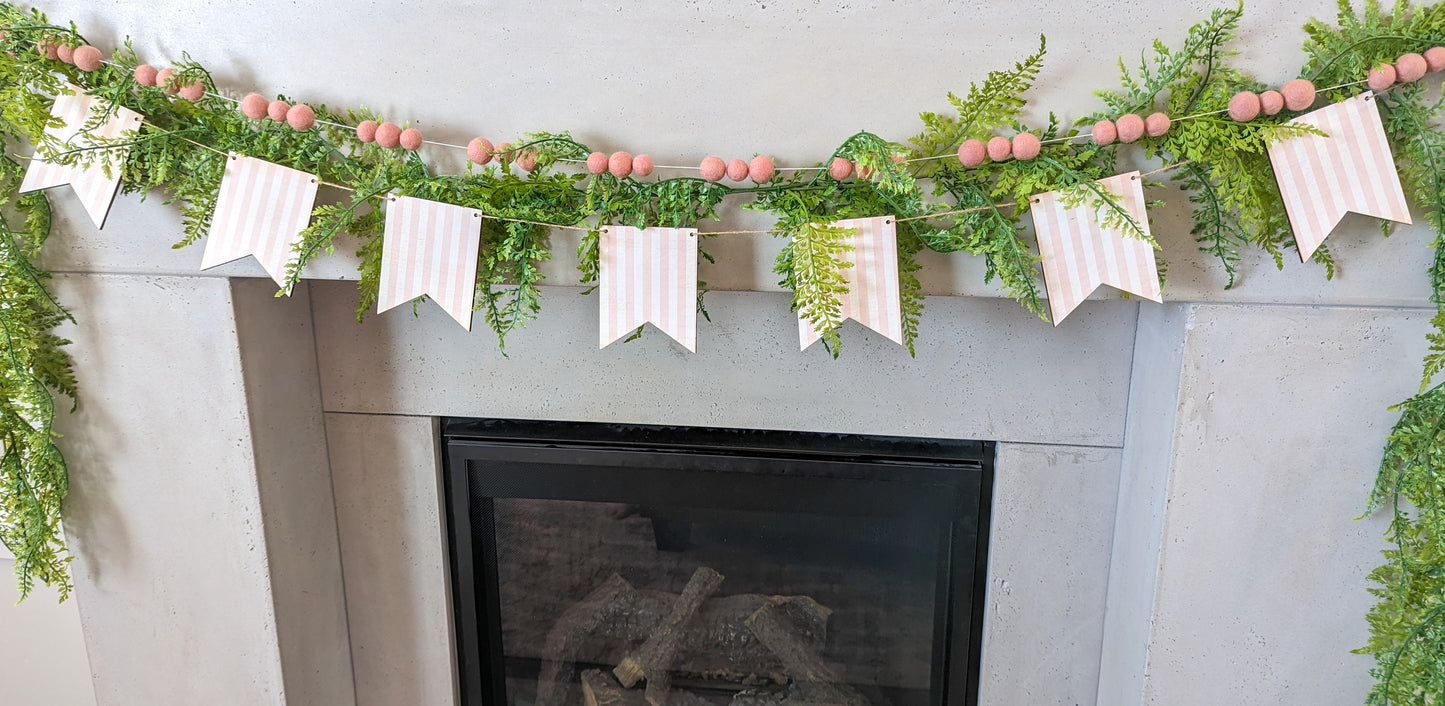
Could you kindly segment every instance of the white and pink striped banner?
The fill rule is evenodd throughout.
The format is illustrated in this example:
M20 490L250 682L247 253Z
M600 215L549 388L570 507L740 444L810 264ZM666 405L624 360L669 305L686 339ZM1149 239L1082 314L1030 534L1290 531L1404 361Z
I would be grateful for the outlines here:
M698 230L690 228L650 228L610 225L599 229L599 293L600 323L599 348L605 347L640 326L649 322L692 352L696 350Z
M200 268L207 269L252 255L279 286L285 286L286 266L292 259L294 246L309 221L319 186L317 176L257 159L233 154L228 157Z
M473 307L481 225L481 212L475 209L410 197L398 197L387 206L383 236L383 249L378 301L378 314L423 295L429 296L466 329L470 330Z
M19 191L23 193L66 185L70 185L97 227L102 228L120 184L120 166L128 151L125 147L104 150L103 157L95 158L88 166L55 164L43 160L46 156L43 145L28 166ZM138 130L142 121L141 115L125 107L115 106L107 120L96 130L81 132L86 123L104 114L110 106L100 98L84 94L81 88L68 83L55 100L50 114L62 121L63 125L47 127L45 132L60 142L63 150L84 148L93 144L92 136L109 139L121 138ZM110 165L108 176L106 164Z
M1307 261L1348 211L1408 224L1412 221L1373 93L1366 93L1295 118L1291 122L1307 124L1318 128L1330 136L1302 135L1274 143L1268 149L1301 259Z
M1065 206L1058 191L1038 195L1031 210L1043 266L1047 293L1053 322L1056 326L1102 284L1158 302L1163 302L1153 249L1148 241L1126 234L1121 228L1103 228L1100 215L1087 203L1070 208ZM1099 180L1096 184L1112 195L1146 234L1150 233L1140 172L1135 171Z
M903 339L896 232L896 224L892 216L850 219L833 222L833 226L851 230L843 241L852 248L840 257L854 266L842 269L848 291L840 296L841 320L852 319L901 345ZM821 333L814 328L803 312L799 311L800 348L804 350L821 338Z

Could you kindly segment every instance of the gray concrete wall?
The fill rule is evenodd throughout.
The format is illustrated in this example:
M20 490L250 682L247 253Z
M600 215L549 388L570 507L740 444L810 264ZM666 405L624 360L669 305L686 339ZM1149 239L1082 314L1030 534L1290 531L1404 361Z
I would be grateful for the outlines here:
M14 606L20 599L19 591L13 579L13 557L0 544L0 701L18 706L41 706L47 704L92 706L96 703L77 604L73 599L61 604L56 590L42 585L34 588L25 602Z

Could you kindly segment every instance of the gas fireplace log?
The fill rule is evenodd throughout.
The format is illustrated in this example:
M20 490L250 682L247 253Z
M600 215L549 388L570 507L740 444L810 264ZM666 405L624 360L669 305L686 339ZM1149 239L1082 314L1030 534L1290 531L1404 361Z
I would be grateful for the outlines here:
M699 567L692 575L680 596L674 603L667 617L635 653L624 658L613 671L620 683L630 688L643 678L649 679L648 696L654 706L662 706L666 699L666 684L659 690L653 688L652 681L672 669L685 631L700 607L718 588L724 579L721 574L708 567Z
M626 580L614 573L600 586L580 601L564 611L547 635L543 656L544 660L538 677L536 706L561 706L568 702L568 693L571 689L576 653L583 642L597 630L600 625L619 614L632 611L639 600L637 592Z
M585 670L580 677L586 706L649 706L642 692L623 688L610 673L597 669ZM671 694L665 706L709 706L707 701L689 692L681 691Z
M842 683L840 679L818 654L796 635L791 626L792 622L781 603L770 601L746 619L745 624L756 638L774 653L796 685L799 698L790 697L790 702L825 704L836 706L866 706L868 700L850 686Z

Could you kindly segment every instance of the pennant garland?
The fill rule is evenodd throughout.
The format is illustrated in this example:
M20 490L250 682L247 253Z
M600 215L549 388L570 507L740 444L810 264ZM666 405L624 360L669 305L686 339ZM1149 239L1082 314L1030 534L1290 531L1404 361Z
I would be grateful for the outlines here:
M37 150L36 158L29 163L18 192L23 193L67 185L72 187L97 228L102 228L120 184L120 166L129 150L125 147L106 148L103 155L85 166L56 164L47 160L43 143ZM92 146L91 134L109 141L137 132L142 120L141 114L122 106L115 106L97 97L86 94L77 86L67 83L64 90L56 97L50 114L61 121L61 125L48 127L44 131L67 149L80 149ZM105 115L110 115L96 130L81 132L87 124Z
M1346 213L1350 211L1407 224L1412 222L1373 92L1368 92L1295 118L1292 122L1315 126L1329 136L1302 135L1270 144L1268 151L1279 185L1301 260L1307 261Z
M599 229L599 274L598 283L600 318L599 348L605 347L640 326L649 322L692 352L696 352L698 230L691 228L640 228L612 225Z
M848 219L833 222L834 226L851 230L843 242L850 247L840 258L853 265L842 270L848 291L838 298L841 308L841 320L852 319L901 345L903 341L902 321L895 218L891 216ZM814 328L804 312L799 311L800 349L804 350L820 339L822 334Z
M383 235L383 248L377 309L379 314L422 295L429 296L463 327L470 331L481 228L481 210L411 197L397 197L387 206Z
M252 255L279 286L285 287L286 267L301 233L308 224L319 186L318 179L315 175L257 159L231 154L227 161L203 255L201 269L207 269Z
M1045 284L1053 321L1056 326L1097 288L1105 284L1156 302L1162 302L1158 273L1152 246L1144 239L1129 236L1120 228L1104 228L1093 206L1085 204L1070 208L1065 206L1059 192L1048 192L1037 196L1031 211L1043 265ZM1099 186L1113 195L1146 235L1150 233L1141 179L1138 170L1096 181Z

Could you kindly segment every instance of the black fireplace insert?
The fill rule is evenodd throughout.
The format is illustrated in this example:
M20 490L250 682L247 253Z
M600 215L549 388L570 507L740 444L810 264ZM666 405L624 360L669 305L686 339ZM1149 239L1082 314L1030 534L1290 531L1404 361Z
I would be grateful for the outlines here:
M445 419L441 425L458 687L462 706L957 706L977 703L994 455L993 442L771 431L505 420Z

